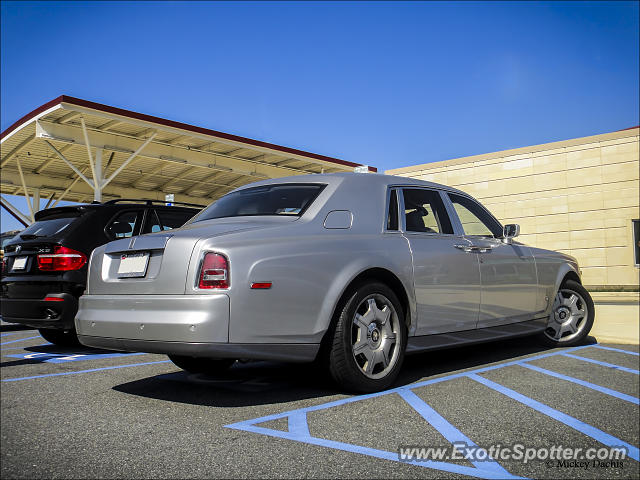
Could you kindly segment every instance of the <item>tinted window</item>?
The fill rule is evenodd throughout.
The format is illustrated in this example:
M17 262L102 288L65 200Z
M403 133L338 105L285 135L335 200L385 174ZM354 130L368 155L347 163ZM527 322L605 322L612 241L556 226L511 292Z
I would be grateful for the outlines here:
M398 210L397 191L393 189L390 194L389 209L387 219L387 230L398 230Z
M25 239L28 238L49 237L60 233L64 230L80 216L80 213L76 212L68 212L68 213L52 215L41 220L37 221L29 226L19 234L21 238Z
M120 238L127 238L133 236L136 223L142 212L140 211L124 211L117 215L110 223L105 230L108 236L113 239Z
M205 210L193 220L198 221L226 217L275 215L294 216L301 216L326 185L316 184L277 184L250 188L231 193L221 198L205 209Z
M502 237L502 228L499 223L495 221L487 211L476 202L466 197L454 194L448 194L451 200L462 225L465 235L488 236L497 238Z
M155 232L173 229L181 226L195 214L191 212L180 210L150 210L147 222L147 227L145 228L145 232Z
M439 192L425 189L403 189L403 193L405 213L406 230L412 232L438 233L447 234L453 234L453 230L441 198Z

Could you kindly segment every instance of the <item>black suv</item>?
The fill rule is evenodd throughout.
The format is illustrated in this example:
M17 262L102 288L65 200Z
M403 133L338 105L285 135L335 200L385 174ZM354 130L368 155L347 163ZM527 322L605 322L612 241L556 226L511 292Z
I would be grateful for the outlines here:
M87 263L93 249L112 240L179 227L200 211L203 206L188 204L167 206L165 202L121 199L107 202L60 207L43 210L35 214L35 222L17 235L5 245L2 263L1 294L1 313L3 321L23 324L38 329L41 335L49 342L60 345L75 345L77 341L74 325L74 318L78 308L78 299L85 289L87 278Z

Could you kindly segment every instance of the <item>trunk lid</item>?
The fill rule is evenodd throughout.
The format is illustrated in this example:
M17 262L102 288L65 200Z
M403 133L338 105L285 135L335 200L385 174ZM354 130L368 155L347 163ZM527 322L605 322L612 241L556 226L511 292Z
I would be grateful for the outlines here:
M95 249L92 255L87 288L87 293L93 295L114 294L118 295L135 294L184 294L190 264L197 242L202 239L208 239L245 231L276 227L297 220L293 218L260 218L234 217L192 223L168 232L160 232L116 240Z

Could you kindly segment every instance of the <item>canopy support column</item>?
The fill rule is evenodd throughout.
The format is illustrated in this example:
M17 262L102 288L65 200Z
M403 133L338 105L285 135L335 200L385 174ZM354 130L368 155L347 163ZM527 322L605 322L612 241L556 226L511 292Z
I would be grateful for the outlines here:
M103 186L102 169L102 160L103 148L97 148L96 151L95 164L93 170L94 178L93 176L94 190L94 201L101 202L102 200L102 190Z
M17 156L16 160L20 178L22 185L23 193L29 209L31 221L35 223L35 218L33 209L28 191L24 177L23 172L20 160Z

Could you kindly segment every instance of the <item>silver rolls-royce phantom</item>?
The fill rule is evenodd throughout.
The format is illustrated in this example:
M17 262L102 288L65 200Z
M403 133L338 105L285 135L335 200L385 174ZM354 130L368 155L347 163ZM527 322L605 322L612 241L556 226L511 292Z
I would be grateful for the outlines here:
M374 174L345 173L297 176L263 181L240 187L211 204L181 228L113 241L92 251L88 282L75 322L80 341L88 346L119 350L164 353L179 367L191 372L209 372L228 367L238 358L324 363L337 383L348 391L368 392L388 388L397 376L405 354L515 336L532 335L552 346L571 346L583 341L594 321L594 304L582 284L576 259L561 253L527 246L512 240L519 234L519 225L501 225L488 210L466 193L442 185L399 177Z

